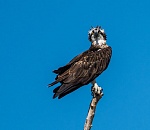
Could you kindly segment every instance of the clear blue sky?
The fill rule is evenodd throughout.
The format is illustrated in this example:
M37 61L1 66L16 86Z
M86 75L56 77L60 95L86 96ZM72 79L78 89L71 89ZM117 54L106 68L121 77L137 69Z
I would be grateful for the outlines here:
M73 57L89 48L90 44L87 38L87 32L91 26L101 25L104 28L108 38L107 42L113 49L113 55L109 67L97 80L98 84L104 89L104 96L97 106L96 115L94 119L92 130L150 130L150 41L150 0L123 0L97 0L93 1L89 0L77 0L73 1L49 0L1 0L0 3L0 130L81 130L83 127L91 98L91 84L81 88L60 100L56 99L52 100L52 91L56 86L48 89L47 84L52 82L56 76L51 71L64 65L72 59Z

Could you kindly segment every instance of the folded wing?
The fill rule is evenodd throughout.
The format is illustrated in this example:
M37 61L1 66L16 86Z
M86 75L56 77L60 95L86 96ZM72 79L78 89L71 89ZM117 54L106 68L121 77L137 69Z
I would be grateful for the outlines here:
M57 75L54 82L50 84L49 85L49 86L53 86L55 84L59 82L62 84L53 90L54 94L53 98L56 98L58 95L58 98L61 98L66 95L86 84L90 83L92 81L104 71L107 67L109 63L111 55L111 48L106 48L99 51L91 50L89 50L79 55L69 62L66 66L58 68L57 70L54 70L54 73L58 74Z

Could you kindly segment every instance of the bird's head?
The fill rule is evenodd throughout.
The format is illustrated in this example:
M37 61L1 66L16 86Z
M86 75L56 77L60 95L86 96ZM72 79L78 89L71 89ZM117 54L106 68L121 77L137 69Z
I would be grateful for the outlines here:
M91 28L88 33L88 38L92 44L99 44L99 45L107 43L106 42L106 35L104 31L104 29L103 29L99 26L95 27L96 28L93 27Z

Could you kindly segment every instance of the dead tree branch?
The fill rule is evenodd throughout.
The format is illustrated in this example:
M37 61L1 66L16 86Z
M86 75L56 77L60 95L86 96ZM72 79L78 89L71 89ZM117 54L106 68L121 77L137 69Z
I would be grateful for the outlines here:
M103 95L101 87L100 89L101 89L100 93L94 93L92 89L93 97L90 104L87 116L84 127L84 130L90 130L92 126L92 122L94 118L95 113L97 104L98 102L102 97Z

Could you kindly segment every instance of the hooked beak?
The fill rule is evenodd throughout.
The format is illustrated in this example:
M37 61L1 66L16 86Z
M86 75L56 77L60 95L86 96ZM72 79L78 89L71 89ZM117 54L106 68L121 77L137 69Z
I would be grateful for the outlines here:
M95 32L94 35L95 38L99 37L98 36L98 32Z

